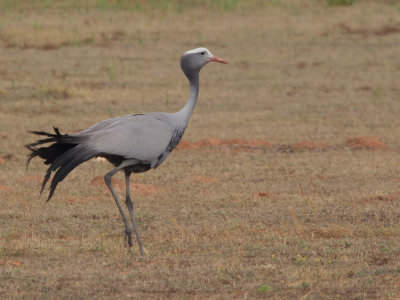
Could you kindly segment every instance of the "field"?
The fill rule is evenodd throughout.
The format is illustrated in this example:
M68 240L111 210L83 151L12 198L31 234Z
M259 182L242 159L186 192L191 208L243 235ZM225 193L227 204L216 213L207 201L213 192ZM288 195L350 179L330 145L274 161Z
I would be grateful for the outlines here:
M35 298L234 299L399 299L400 292L400 1L285 0L267 1L151 1L0 1L0 299ZM147 255L141 258L137 244L129 252L124 239L124 227L117 208L102 178L113 167L104 161L92 160L78 167L59 185L52 200L46 204L47 190L39 197L40 187L46 168L38 158L32 161L27 171L25 165L28 152L23 146L35 140L30 130L51 130L55 125L64 133L80 131L101 120L115 116L152 111L175 112L184 105L189 93L187 81L180 69L179 60L182 52L200 46L206 46L216 55L229 61L228 65L210 63L202 70L199 100L182 142L158 169L132 177L135 211ZM124 196L123 174L117 174L114 183L122 200Z

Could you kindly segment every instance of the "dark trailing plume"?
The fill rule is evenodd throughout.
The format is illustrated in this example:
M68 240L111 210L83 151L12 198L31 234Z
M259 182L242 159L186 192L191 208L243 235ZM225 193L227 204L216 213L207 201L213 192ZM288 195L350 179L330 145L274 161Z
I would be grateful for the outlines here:
M91 158L95 155L93 151L89 151L82 143L81 145L82 138L75 137L67 134L63 135L59 132L58 128L54 127L55 134L39 131L32 131L31 133L42 136L46 136L48 138L40 139L33 143L31 143L25 146L32 152L28 155L27 166L28 167L30 160L37 156L43 159L45 165L50 165L44 177L41 189L41 194L53 171L55 173L51 183L49 195L47 201L49 201L55 191L57 184L65 178L75 167ZM36 146L44 145L44 144L52 143L50 145L37 148Z
M25 147L32 151L31 152L28 157L27 164L27 168L32 158L38 156L45 160L45 165L50 164L60 155L66 151L77 145L75 144L69 144L62 141L63 137L65 137L68 135L61 135L57 127L54 127L55 134L53 134L41 131L31 131L31 133L42 136L46 136L49 138L41 139L33 143L29 144ZM37 146L49 143L53 143L51 142L55 142L51 145L46 147L34 148Z

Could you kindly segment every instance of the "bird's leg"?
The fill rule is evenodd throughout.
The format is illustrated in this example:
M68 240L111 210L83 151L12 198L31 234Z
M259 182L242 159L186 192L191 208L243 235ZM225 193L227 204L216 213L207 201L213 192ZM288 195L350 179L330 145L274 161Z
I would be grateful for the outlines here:
M125 202L129 212L134 228L136 236L139 246L141 255L144 257L145 253L143 249L142 242L140 236L139 229L136 222L134 215L134 204L130 197L130 178L131 172L127 171L125 171L126 187L126 198Z
M121 167L122 163L121 165L117 167L105 175L104 179L117 205L123 220L126 228L125 232L128 240L128 244L131 249L132 246L132 231L131 226L128 221L119 202L118 198L112 186L111 181L112 176L124 167L126 166Z

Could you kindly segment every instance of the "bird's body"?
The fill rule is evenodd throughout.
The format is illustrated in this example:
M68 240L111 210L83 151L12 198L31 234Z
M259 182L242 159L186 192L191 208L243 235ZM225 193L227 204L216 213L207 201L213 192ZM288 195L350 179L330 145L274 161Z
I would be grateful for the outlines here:
M74 135L83 139L82 143L87 144L100 156L106 157L114 155L120 157L122 160L127 159L134 159L143 164L149 165L152 169L158 167L180 140L186 126L179 124L174 124L174 120L172 114L162 113L150 113L144 114L129 115L106 120L98 123L86 130ZM120 146L118 148L114 147L117 142ZM106 139L107 144L103 144ZM123 144L118 142L123 140Z
M56 127L55 134L44 132L32 132L47 137L26 146L31 150L28 161L37 156L45 160L45 164L50 165L47 171L42 184L42 192L53 171L55 173L51 182L48 200L52 197L57 185L61 181L78 165L94 157L104 157L116 167L105 175L105 180L115 200L125 224L129 246L132 246L132 232L129 224L111 184L111 177L120 170L124 170L126 181L126 198L125 202L128 208L142 256L144 252L133 212L133 203L130 198L129 179L132 172L137 173L144 172L157 167L163 162L171 151L176 147L185 131L187 125L196 103L199 90L199 73L201 68L210 61L225 63L227 62L214 56L205 48L197 48L184 53L181 58L181 67L190 83L190 95L186 104L180 111L173 113L152 112L154 113L128 115L105 120L98 123L83 131L73 134L62 135ZM37 148L35 146L51 143L50 145Z

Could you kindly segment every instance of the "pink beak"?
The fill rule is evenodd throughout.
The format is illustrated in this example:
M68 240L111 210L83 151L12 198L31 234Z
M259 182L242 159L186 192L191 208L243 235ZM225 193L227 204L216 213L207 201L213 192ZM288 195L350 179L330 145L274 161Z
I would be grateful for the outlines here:
M210 61L212 62L216 62L226 64L228 64L228 62L222 59L215 56L211 58Z

